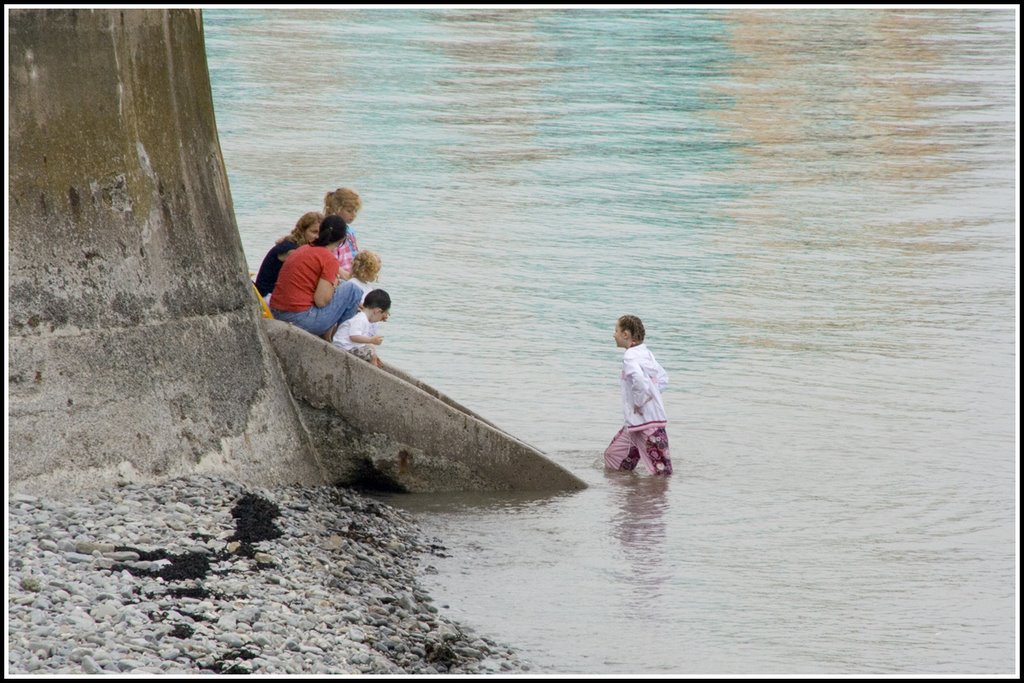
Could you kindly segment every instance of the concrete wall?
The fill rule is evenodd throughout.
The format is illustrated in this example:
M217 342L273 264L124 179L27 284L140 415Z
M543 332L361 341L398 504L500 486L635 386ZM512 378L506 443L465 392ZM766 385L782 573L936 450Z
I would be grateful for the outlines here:
M197 10L13 9L9 11L9 161L8 478L11 489L56 493L112 484L120 478L151 479L200 470L223 472L251 483L320 483L324 477L274 356L259 326L218 140L204 46L201 13Z

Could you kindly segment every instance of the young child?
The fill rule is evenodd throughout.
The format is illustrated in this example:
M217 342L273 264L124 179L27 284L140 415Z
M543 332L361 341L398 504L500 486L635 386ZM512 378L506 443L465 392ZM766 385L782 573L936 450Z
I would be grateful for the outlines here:
M358 313L340 324L333 338L333 345L346 350L380 368L381 362L372 346L379 346L383 340L382 336L376 334L373 325L387 320L391 303L390 296L385 290L375 289L367 294Z
M352 261L351 268L350 280L354 281L363 291L365 295L374 288L372 283L377 281L382 265L381 260L377 253L369 250L365 250L358 253Z
M351 226L362 206L361 198L357 192L349 188L337 188L336 190L327 192L324 198L324 215L337 215L343 218L349 227L345 241L333 252L339 262L341 279L348 280L351 276L352 263L359 250L355 234Z
M620 379L625 423L612 440L604 454L606 468L617 470L633 470L640 460L653 475L670 475L672 471L666 428L667 420L661 394L668 381L667 374L644 343L645 331L642 321L634 315L624 315L617 320L614 335L617 347L625 349Z
M382 265L381 259L375 252L368 250L359 252L352 261L350 282L359 287L363 293L362 299L375 288L373 284L377 281ZM370 337L378 334L379 323L371 323Z

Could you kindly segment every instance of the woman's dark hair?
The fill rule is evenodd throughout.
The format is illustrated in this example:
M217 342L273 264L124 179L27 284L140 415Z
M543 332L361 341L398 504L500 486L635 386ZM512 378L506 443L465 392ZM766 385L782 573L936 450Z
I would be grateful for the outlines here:
M344 219L337 215L328 215L320 224L320 231L318 237L313 241L313 246L325 246L332 243L343 241L347 235L348 226Z
M379 289L374 289L367 294L362 303L363 308L379 308L384 311L388 311L391 306L391 300L389 295L385 290Z

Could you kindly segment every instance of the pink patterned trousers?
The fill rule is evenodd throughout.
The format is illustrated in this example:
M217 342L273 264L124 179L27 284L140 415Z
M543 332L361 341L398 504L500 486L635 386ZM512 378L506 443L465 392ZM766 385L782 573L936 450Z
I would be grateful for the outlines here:
M606 468L616 470L633 470L641 460L652 475L670 475L672 470L667 434L665 427L655 427L642 431L630 432L624 426L614 437L604 454Z

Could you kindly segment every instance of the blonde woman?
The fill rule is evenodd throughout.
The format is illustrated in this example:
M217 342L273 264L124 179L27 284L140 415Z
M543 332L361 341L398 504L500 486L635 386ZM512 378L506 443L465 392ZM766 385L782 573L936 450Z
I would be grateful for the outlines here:
M351 226L361 208L362 204L359 194L350 188L339 188L324 195L324 216L337 215L341 217L349 227L348 234L344 243L335 251L335 255L340 265L340 274L342 279L347 281L351 276L352 261L359 252L356 236Z

